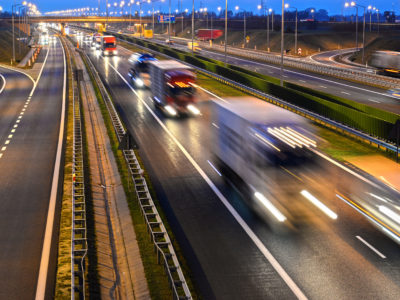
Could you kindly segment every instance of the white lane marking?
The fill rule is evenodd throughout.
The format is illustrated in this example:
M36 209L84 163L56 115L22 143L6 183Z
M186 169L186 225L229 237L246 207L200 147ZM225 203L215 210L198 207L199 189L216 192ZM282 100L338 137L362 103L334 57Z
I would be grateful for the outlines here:
M319 86L319 87L327 89L326 88L328 87L320 85Z
M215 127L215 128L220 129L218 125L214 123L211 124Z
M357 235L356 238L366 245L369 248L373 251L379 256L383 259L384 259L387 257L384 255L374 247L363 239L363 238Z
M6 148L5 146L1 148L1 151L5 151L7 147Z
M222 175L214 165L208 160L207 161L214 171L220 176L222 176Z
M108 62L106 62L120 77L127 85L142 103L167 134L174 142L193 166L214 192L220 200L253 242L275 270L278 273L298 299L308 299L271 253L265 246L263 243L242 218L214 184L187 151L148 105L114 66Z
M26 76L34 83L35 83L35 80L28 74L22 71L12 68L9 67L2 64L0 64L0 68L8 69L9 70L20 73Z
M14 128L17 128L19 126L16 124L15 123Z
M11 134L7 137L10 139L14 136Z
M20 123L20 120L16 120L16 123ZM19 116L19 118L20 118L20 117Z
M5 143L5 145L8 145L10 142L10 140L6 140Z
M288 76L286 75L281 75L285 78L288 78Z
M343 94L350 95L352 95L350 93L342 91L341 93Z
M16 129L12 129L11 132L11 133L15 133Z
M215 94L211 92L196 84L194 84L192 83L193 86L202 90L216 98L226 103L230 103L229 102Z
M26 109L24 108L23 107L22 112L25 112Z
M369 98L367 100L378 103L380 103L382 102Z
M24 108L27 108L28 105L26 104L25 103Z
M20 115L23 115L24 113L25 112L20 112Z
M0 76L1 77L3 81L3 85L1 89L0 90L0 95L2 93L6 85L6 79L5 78L1 73Z
M0 159L3 155L3 153L0 153Z
M59 178L60 173L60 169L64 132L65 111L66 91L66 65L65 54L62 44L61 48L63 52L64 76L63 87L62 106L60 126L59 133L59 137L52 181L51 191L45 232L41 257L35 300L41 300L45 298L45 292L47 277L50 254L51 242L53 231L55 212ZM60 45L61 43L59 39Z
M359 87L346 84L340 82L336 82L332 80L323 78L321 78L311 75L294 71L285 68L285 72L289 72L295 74L323 81L347 87L364 91L388 97L397 99L395 97L388 94L383 93L374 91ZM271 64L267 63L261 63L254 61L252 61L253 64L257 64L262 66L267 67L278 69L280 69L280 67L276 67ZM250 61L245 59L234 57L232 58L236 58L235 59L247 62ZM215 52L205 51L211 53L215 55L216 54ZM229 55L228 55L228 57L233 57Z
M304 80L298 80L301 82L306 83L306 81Z

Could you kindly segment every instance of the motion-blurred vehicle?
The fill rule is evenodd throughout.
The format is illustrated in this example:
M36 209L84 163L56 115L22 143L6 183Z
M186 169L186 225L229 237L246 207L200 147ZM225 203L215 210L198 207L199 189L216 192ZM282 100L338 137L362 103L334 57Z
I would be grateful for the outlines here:
M49 35L48 31L43 31L40 35L39 39L39 43L43 45L45 45L49 44Z
M284 228L297 221L296 216L309 214L309 209L305 208L302 193L308 196L309 192L304 190L306 185L299 180L300 175L296 175L314 166L314 159L315 155L311 149L316 147L316 141L310 138L309 124L305 119L287 110L252 97L240 97L212 101L212 125L213 136L212 149L219 172L223 175L243 193L250 207L263 219L272 225L282 224Z
M195 106L196 99L195 94L196 91L194 85L196 78L196 76L192 68L174 60L166 60L162 61L149 61L151 83L150 85L153 97L153 101L156 108L162 109L168 116L189 115L199 115L200 113L199 109Z
M103 36L99 33L94 33L92 37L91 46L91 47L96 49L100 49L101 45L101 36Z
M200 52L201 50L201 48L200 48L198 43L196 42L188 42L188 49L191 51L193 47L193 51L196 52Z
M370 59L369 61L369 65L374 67L378 69L378 74L382 74L396 77L400 77L400 52L390 51L377 51L372 54Z
M152 61L158 60L152 55L148 53L135 53L130 56L129 61L132 65L130 69L128 74L133 82L137 88L150 87L149 62Z
M170 45L174 45L175 42L174 41L170 39L166 39L165 42L166 44Z
M91 43L92 39L92 35L85 35L84 40L85 43Z
M103 55L110 55L108 56L116 55L118 54L117 47L116 38L113 36L101 36L101 45L100 49L101 49Z
M400 88L395 88L397 89L392 89L388 91L389 94L398 98L400 98Z
M199 40L207 41L216 39L222 36L223 32L222 30L216 29L198 29L197 32L197 36Z

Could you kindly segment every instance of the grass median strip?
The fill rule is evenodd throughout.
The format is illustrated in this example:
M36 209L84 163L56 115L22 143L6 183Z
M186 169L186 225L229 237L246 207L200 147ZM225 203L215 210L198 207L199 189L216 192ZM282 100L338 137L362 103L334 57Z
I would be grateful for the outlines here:
M117 162L118 168L127 199L138 243L148 285L152 299L172 299L172 294L167 277L164 270L163 265L157 263L157 257L154 251L154 245L151 241L147 229L146 224L141 213L141 209L138 202L130 173L126 164L122 151L118 149L119 143L116 135L106 106L98 86L91 73L89 72L96 95L111 143L112 149ZM193 284L191 283L189 269L186 264L180 249L157 200L148 175L145 173L144 175L154 202L168 232L187 282L194 298L197 298L194 292ZM83 57L87 70L90 70L84 56ZM135 150L135 152L140 163L140 158Z

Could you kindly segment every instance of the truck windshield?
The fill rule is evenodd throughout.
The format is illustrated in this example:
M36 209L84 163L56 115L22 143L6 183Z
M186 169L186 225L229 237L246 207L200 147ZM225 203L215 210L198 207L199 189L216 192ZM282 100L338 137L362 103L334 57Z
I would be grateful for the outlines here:
M115 46L115 43L106 43L103 45L107 48L115 48L116 44Z

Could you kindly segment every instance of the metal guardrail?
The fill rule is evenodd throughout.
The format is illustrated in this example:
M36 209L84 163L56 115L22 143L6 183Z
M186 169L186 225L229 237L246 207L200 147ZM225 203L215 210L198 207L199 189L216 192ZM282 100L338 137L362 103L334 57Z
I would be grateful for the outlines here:
M369 142L378 146L397 153L397 149L396 145L387 142L345 125L302 108L270 95L236 82L232 80L203 69L185 62L181 62L225 84L232 86L252 95L297 113L314 121L332 128L332 127ZM122 41L152 53L164 56L174 60L176 59L165 54L136 44L122 39Z
M85 299L85 259L87 252L87 237L86 214L86 201L85 196L84 173L83 148L82 137L82 123L80 105L80 101L78 85L82 76L79 76L79 69L75 74L71 62L70 69L72 75L73 111L73 146L72 169L72 218L71 241L71 299ZM64 41L65 48L71 59L71 53L67 45Z
M157 255L158 263L163 263L173 293L174 299L192 299L192 297L172 244L166 229L154 203L151 196L144 176L143 171L133 150L122 150L135 187L136 194L151 240L154 244L154 248ZM121 143L126 134L124 127L115 109L115 107L98 73L93 64L85 52L81 51L86 60L100 90L110 116L119 142Z

